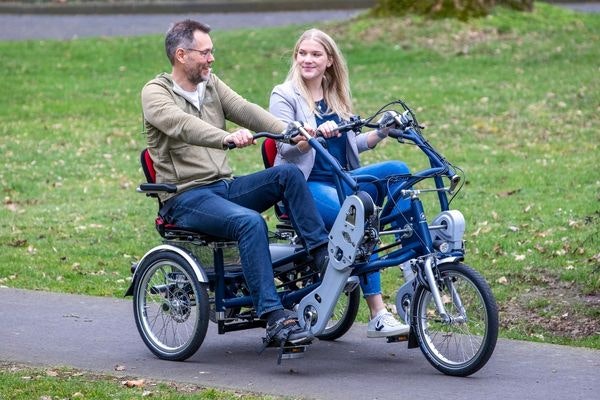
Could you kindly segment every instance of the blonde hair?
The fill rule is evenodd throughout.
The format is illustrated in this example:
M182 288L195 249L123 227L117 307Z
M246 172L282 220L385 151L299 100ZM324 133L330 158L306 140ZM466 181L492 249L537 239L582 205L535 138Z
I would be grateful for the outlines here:
M324 99L328 107L328 112L334 112L342 119L348 119L352 114L352 103L347 64L342 54L337 45L331 37L322 31L317 29L309 29L302 34L296 43L292 56L291 66L286 79L293 82L297 86L308 105L311 112L315 112L316 108L306 84L302 78L300 68L296 61L297 56L301 43L306 40L313 40L322 45L326 53L332 64L325 71L322 84Z

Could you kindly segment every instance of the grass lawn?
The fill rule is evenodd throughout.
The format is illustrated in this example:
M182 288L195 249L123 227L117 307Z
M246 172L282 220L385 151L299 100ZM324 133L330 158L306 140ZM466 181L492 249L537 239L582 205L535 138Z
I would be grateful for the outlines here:
M539 3L534 13L522 14L501 10L488 18L467 22L423 20L419 18L387 19L362 18L346 23L318 25L336 38L349 62L356 113L366 117L387 101L401 98L415 109L427 136L446 157L466 171L466 185L452 204L467 216L467 263L482 273L490 283L500 305L503 337L542 341L600 348L600 181L598 147L600 140L600 15L583 15ZM0 172L2 203L0 210L0 286L104 296L122 296L130 282L129 266L160 240L153 227L156 203L134 191L143 178L137 156L145 144L141 130L140 89L154 74L171 69L164 54L162 35L130 38L105 38L52 41L0 42L0 67L6 77L0 83L0 152L5 166ZM289 65L289 52L304 26L252 30L214 31L213 38L217 50L214 72L245 97L266 107L271 88L284 79ZM400 158L415 170L424 162L412 149L389 143L364 156L363 163ZM232 152L233 165L240 173L262 169L259 147ZM384 271L386 301L392 303L401 279L397 269ZM364 308L360 320L367 321Z
M191 384L152 381L126 375L115 376L105 375L59 367L51 368L33 368L29 366L0 362L0 399L21 400L37 399L41 400L66 399L123 400L149 398L165 400L237 400L241 399L252 400L274 400L280 397L247 394L206 388Z

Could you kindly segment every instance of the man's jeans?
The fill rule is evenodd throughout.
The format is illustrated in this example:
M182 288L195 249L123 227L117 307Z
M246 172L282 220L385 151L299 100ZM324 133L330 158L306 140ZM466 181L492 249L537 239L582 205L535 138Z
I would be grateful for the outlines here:
M341 207L337 191L333 182L318 180L309 180L308 185L327 228L329 231L334 223L338 213ZM386 161L358 168L349 172L351 176L366 175L370 175L379 179L383 179L390 176L408 174L409 170L405 164L399 161ZM381 278L379 272L374 272L359 280L360 282L364 297L381 293ZM359 189L365 191L370 194L376 204L381 205L384 199L377 198L378 194L375 186L367 183L359 183ZM405 211L409 206L408 200L403 200L396 203L395 211ZM349 187L345 187L346 191L345 195L350 195L351 191ZM390 185L390 190L394 191L394 186Z
M294 165L282 165L230 180L223 180L207 185L194 188L181 193L170 200L172 204L165 217L168 222L178 226L237 241L244 274L258 315L283 308L275 288L269 246L267 226L261 214L279 201L283 201L296 231L304 241L306 248L310 250L328 241L327 232L300 170Z

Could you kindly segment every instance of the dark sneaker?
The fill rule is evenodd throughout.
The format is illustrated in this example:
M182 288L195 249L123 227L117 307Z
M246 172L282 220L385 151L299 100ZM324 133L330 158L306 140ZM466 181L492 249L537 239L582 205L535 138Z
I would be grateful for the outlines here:
M301 328L296 317L294 316L287 316L277 320L273 323L267 325L264 341L267 346L273 344L277 345L286 344L298 345L310 342L311 338L309 332Z
M287 353L297 353L299 349L302 354L304 351L304 347L312 341L313 337L311 332L301 328L296 317L288 314L287 316L280 318L273 322L268 324L266 330L266 336L263 340L263 345L259 351L259 355L266 347L273 346L279 347L279 353L277 361L278 366Z

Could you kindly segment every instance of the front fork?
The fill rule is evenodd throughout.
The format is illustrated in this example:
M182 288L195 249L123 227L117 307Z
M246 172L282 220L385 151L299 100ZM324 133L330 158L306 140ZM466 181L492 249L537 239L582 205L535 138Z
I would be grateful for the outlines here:
M437 308L438 312L442 319L443 323L450 323L450 317L447 313L439 291L436 278L434 274L433 269L435 265L436 259L434 255L428 255L425 259L422 267L431 293ZM453 298L455 293L453 290Z
M434 270L437 266L437 261L430 227L427 222L422 203L418 197L419 191L407 190L403 194L409 194L411 198L411 212L417 219L414 230L422 247L427 255L421 258L422 263L420 267L423 273L425 281L419 283L428 286L435 303L438 312L441 318L444 323L451 323L452 319L445 308L438 286L438 282ZM463 308L459 296L451 282L446 282L454 303L462 312ZM401 289L398 293L402 296L406 290ZM462 240L463 229L459 234ZM402 298L399 303L403 306ZM454 215L457 220L459 215ZM451 213L449 210L444 213ZM454 227L455 224L448 224ZM450 230L450 226L445 227ZM453 230L451 233L456 234ZM442 216L446 215L442 212ZM419 277L420 281L423 277ZM408 283L412 286L412 282ZM462 217L462 214L458 213Z
M433 253L433 243L422 203L418 197L418 192L412 190L411 205L413 215L417 217L418 219L415 230L422 245L428 255L424 257L422 268L428 285L439 313L443 321L446 323L450 322L450 318L447 313L444 306L433 270L436 265L436 259Z

